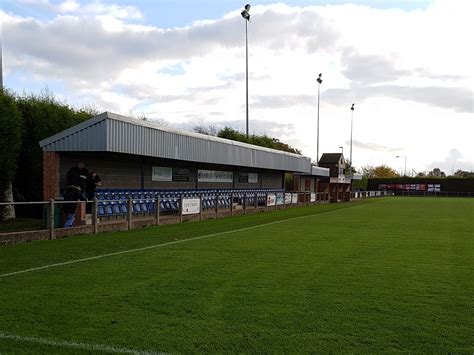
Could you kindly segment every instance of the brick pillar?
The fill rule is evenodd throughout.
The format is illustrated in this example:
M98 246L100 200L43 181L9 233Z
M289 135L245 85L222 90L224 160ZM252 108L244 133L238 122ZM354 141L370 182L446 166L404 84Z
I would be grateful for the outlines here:
M298 175L293 174L293 191L299 191L300 185L300 176Z
M60 165L59 154L55 152L45 151L43 153L43 200L46 201L50 199L54 199L60 195Z

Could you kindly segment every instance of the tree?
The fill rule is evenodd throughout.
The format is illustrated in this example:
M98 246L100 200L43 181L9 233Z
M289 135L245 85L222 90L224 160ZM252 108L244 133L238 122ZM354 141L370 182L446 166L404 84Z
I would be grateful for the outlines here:
M98 113L90 109L75 109L55 98L51 92L44 90L41 94L37 95L30 94L16 97L17 106L23 119L23 138L20 151L18 167L13 186L17 195L21 200L34 201L42 200L42 185L43 181L42 166L43 161L42 156L42 151L39 146L38 142L52 135L62 131L94 116Z
M474 178L474 172L459 170L457 170L453 175L454 177L463 178Z
M4 201L13 202L12 186L12 182L17 166L17 161L21 143L22 129L22 119L14 99L13 95L4 90L0 90L0 172L0 201ZM0 220L15 218L15 212L12 206L0 208Z
M367 177L368 178L386 178L399 177L400 175L392 168L386 165L381 165L376 167L368 166L363 167L362 170L363 176Z
M428 173L428 177L441 178L447 177L446 176L446 174L438 168L434 168L433 170Z
M345 159L346 173L346 175L352 175L357 173L357 171L350 163L349 159Z
M194 132L207 135L213 136L217 136L218 132L218 130L216 126L212 125L207 127L198 125L193 128L193 130Z
M261 136L259 135L252 135L248 137L244 134L230 127L225 127L219 131L217 135L219 137L251 144L291 153L301 155L301 151L297 149L292 147L276 138L271 138L266 135Z

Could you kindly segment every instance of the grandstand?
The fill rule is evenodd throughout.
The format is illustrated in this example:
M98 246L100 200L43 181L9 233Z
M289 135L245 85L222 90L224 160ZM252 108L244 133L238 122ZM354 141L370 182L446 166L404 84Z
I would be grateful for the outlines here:
M40 145L43 151L43 200L58 199L66 186L65 176L69 168L83 160L90 171L96 171L104 182L104 189L97 191L99 217L127 215L129 208L126 199L132 199L133 214L153 214L159 204L159 213L176 213L179 209L180 199L184 197L201 197L203 210L228 209L231 205L255 207L265 206L267 193L275 194L281 201L285 188L285 173L302 174L311 180L311 188L299 189L307 194L318 192L318 179L329 177L329 169L312 167L309 157L206 135L178 130L151 122L106 112L41 141ZM84 224L86 220L84 205L78 213L78 224Z

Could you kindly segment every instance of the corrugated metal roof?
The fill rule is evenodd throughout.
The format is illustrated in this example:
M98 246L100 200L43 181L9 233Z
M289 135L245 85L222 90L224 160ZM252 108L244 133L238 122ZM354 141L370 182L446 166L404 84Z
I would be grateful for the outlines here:
M317 176L322 176L329 177L330 173L330 169L329 168L325 168L316 166L312 166L311 176L312 175Z
M113 152L188 161L259 168L310 173L311 169L310 158L294 154L211 136L174 129L151 122L131 118L106 112L43 140L39 143L44 151L94 151Z

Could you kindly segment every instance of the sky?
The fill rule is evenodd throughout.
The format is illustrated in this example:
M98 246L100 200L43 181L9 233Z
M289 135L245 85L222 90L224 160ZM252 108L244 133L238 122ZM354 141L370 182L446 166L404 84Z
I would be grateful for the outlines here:
M323 81L320 88L320 152L342 152L350 157L351 105L355 103L353 115L353 164L356 168L386 164L402 172L407 161L407 173L425 171L438 167L448 173L461 169L474 171L474 46L472 41L474 0L401 0L343 1L301 0L276 2L264 0L250 4L251 21L248 25L249 55L249 101L250 133L270 135L301 150L304 155L316 159L318 85L316 79L321 72ZM196 126L233 127L245 132L245 23L240 14L244 4L233 0L141 0L137 1L39 0L1 0L4 86L18 93L38 93L47 89L60 99L76 107L90 107L136 117L144 117L171 126L190 130Z

